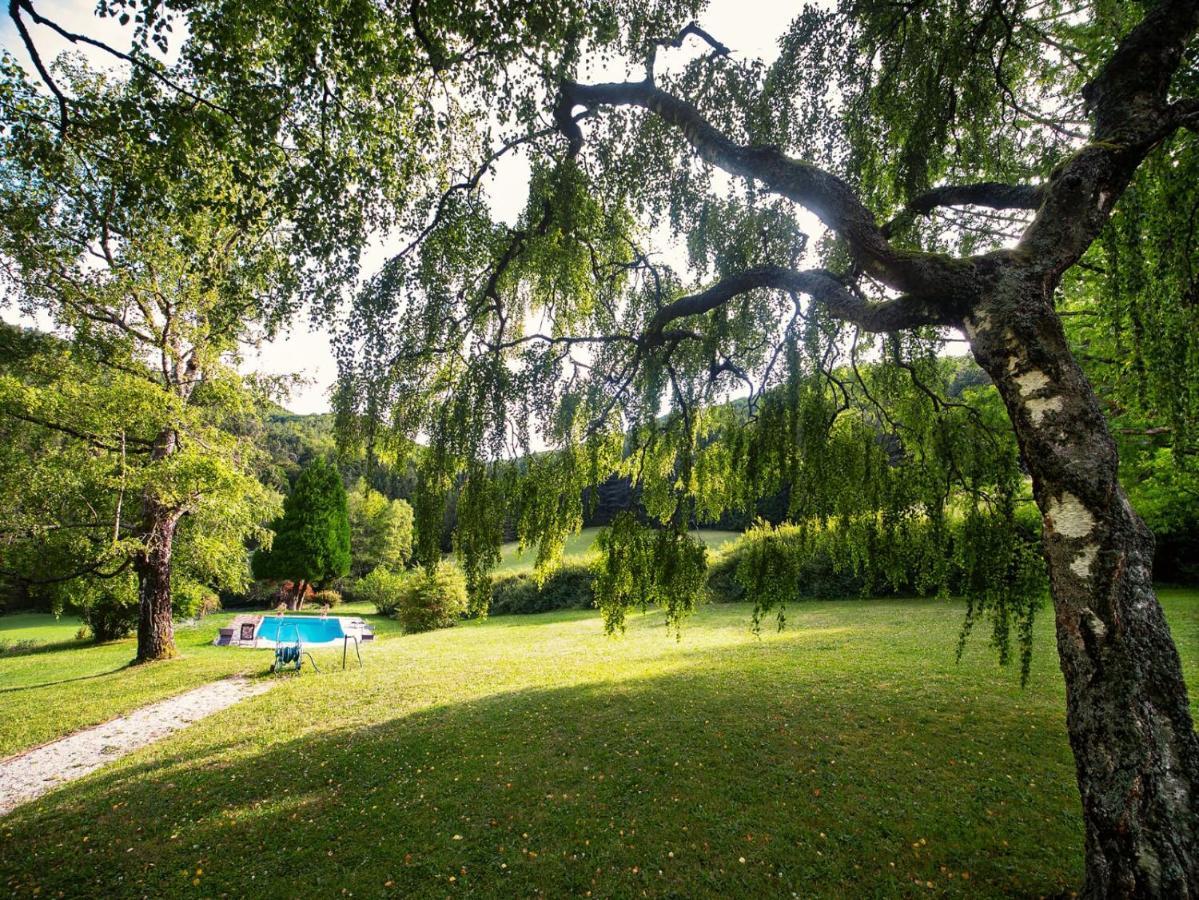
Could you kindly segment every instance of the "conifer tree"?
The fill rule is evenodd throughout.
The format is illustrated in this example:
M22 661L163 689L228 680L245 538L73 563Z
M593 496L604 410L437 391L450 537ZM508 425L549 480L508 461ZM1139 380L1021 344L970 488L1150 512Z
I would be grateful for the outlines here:
M288 603L289 608L298 610L310 585L319 585L348 573L350 565L350 533L346 492L335 465L318 458L302 471L291 494L285 499L283 515L272 525L275 535L271 548L257 551L252 562L255 578L277 581L291 581L293 586Z

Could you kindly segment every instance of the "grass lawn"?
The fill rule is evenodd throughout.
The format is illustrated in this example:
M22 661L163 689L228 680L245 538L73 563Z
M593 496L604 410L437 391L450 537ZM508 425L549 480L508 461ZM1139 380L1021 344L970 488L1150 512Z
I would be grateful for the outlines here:
M1022 691L1016 671L1000 669L981 635L953 662L961 606L949 601L806 602L789 610L787 631L750 634L748 605L706 607L690 621L678 642L666 634L660 613L634 616L624 637L607 639L594 612L505 617L420 636L385 636L369 650L366 669L282 677L276 689L216 715L0 819L0 883L14 895L171 896L482 896L810 896L1049 895L1080 887L1082 835L1073 766L1063 728L1063 691L1048 614L1038 623L1031 684ZM1199 686L1199 592L1165 591L1162 597L1192 686ZM207 625L181 642L187 659L161 665L160 680L205 667L267 664L266 654L201 648ZM55 673L81 650L43 653L43 670ZM112 692L141 673L126 670L110 676Z
M537 554L537 547L527 548L524 553L519 552L518 542L508 542L501 547L502 561L492 572L496 575L514 574L532 570ZM592 547L598 534L602 529L598 527L583 528L578 534L568 537L564 550L564 558L569 561L585 561L592 556ZM740 537L740 532L705 529L699 529L691 533L702 541L710 548L719 549Z
M213 680L233 674L260 675L269 667L272 657L270 651L236 652L210 645L218 628L234 618L235 611L216 614L197 626L176 625L176 644L184 660L138 666L129 665L135 654L135 638L98 645L75 640L79 621L42 614L0 615L0 646L11 648L0 654L0 758L45 742ZM337 614L362 615L375 610L367 604L348 604L338 608ZM318 664L340 665L340 651L315 651ZM386 634L400 630L394 621L374 618L376 632Z

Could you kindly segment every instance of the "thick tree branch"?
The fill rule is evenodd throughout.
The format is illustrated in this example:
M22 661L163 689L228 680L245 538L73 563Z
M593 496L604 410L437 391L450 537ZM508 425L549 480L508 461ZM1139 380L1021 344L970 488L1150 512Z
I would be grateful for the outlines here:
M123 452L122 447L115 444L109 443L94 435L65 424L48 420L12 409L0 409L0 416L4 416L59 432L83 441L93 447L116 453ZM127 451L141 453L149 452L150 442L138 439L129 438L128 442L137 444L143 449Z
M686 26L672 39L664 39L656 41L651 47L646 63L647 79L652 82L654 78L654 71L657 48L662 47L681 48L688 37L694 35L709 45L713 50L715 56L726 56L730 54L730 49L693 21Z
M600 84L563 83L554 118L569 142L569 154L577 155L583 145L583 132L571 115L575 107L634 106L644 109L677 128L702 158L733 175L762 182L768 189L810 210L848 243L852 257L863 269L896 290L923 294L963 296L974 293L973 273L943 257L892 248L870 212L845 181L819 167L791 158L774 146L749 146L736 143L707 121L696 107L647 81Z
M913 296L904 296L879 303L871 303L854 294L833 274L824 270L797 271L783 267L767 266L744 271L721 280L704 291L679 298L662 309L653 317L646 330L646 341L662 341L666 326L681 318L704 314L747 292L760 289L775 289L808 295L836 318L852 323L869 332L886 332L931 325L953 325L959 321L962 311L949 308L939 301L928 302Z
M111 579L126 571L132 563L132 558L126 558L118 564L117 568L108 572L101 571L102 567L111 560L103 559L84 566L64 575L41 579L30 578L15 570L0 569L0 575L16 578L29 585L47 585L61 583L88 575L101 579Z
M1139 24L1124 37L1096 79L1084 88L1083 94L1093 114L1092 140L1061 166L1045 188L1043 202L1015 252L1018 257L1033 262L1051 287L1065 270L1077 262L1104 227L1115 204L1128 185L1141 162L1156 145L1180 127L1189 124L1193 111L1186 101L1172 107L1168 102L1169 88L1188 41L1199 26L1199 0L1165 0L1149 10Z
M934 188L912 199L901 212L881 229L884 236L889 237L900 227L909 223L918 215L928 215L936 208L954 206L979 206L997 209L1035 210L1040 206L1044 195L1044 187L1037 185L1015 185L998 182L981 182L961 185L948 185Z

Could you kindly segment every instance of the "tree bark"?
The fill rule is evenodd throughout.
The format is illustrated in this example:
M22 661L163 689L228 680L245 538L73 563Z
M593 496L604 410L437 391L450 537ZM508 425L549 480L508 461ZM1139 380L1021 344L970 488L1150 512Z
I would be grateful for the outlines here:
M1067 688L1067 728L1075 759L1086 830L1086 897L1199 897L1199 739L1195 732L1178 655L1152 585L1153 535L1133 510L1117 479L1118 453L1093 391L1070 353L1052 301L1053 286L1015 265L994 272L979 305L965 323L975 358L995 381L1009 412L1044 522L1044 550L1049 572L1060 660Z
M142 534L143 548L134 559L134 568L138 578L139 594L139 619L136 663L173 658L178 655L173 638L173 615L171 581L173 543L179 516L178 511L162 503L150 488L146 488L142 500ZM156 439L152 459L160 460L170 456L176 450L177 438L173 430L165 430Z
M302 579L295 582L294 588L289 609L296 611L301 610L308 588L308 582Z

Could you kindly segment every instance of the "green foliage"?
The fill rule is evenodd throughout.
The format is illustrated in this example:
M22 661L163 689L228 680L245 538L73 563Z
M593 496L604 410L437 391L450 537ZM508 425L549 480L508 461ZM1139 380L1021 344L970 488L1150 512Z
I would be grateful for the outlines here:
M584 609L594 607L594 586L595 574L589 566L581 563L566 562L557 567L540 581L531 573L519 573L500 576L492 582L489 615L530 614L562 609Z
M451 562L440 562L433 570L422 569L405 577L400 586L397 616L405 633L415 633L453 626L468 612L468 598L466 580L461 570Z
M603 614L605 627L609 632L623 630L627 611L634 608L645 609L657 605L666 610L668 626L678 630L683 619L705 598L706 580L706 549L702 543L685 532L642 526L631 514L623 513L596 540L599 558L596 564L594 588L596 603Z
M350 527L352 561L351 572L359 577L381 565L394 570L402 570L412 556L414 514L411 506L404 500L391 500L369 487L364 479L360 479L348 494L348 511Z
M242 591L249 581L245 542L264 537L262 517L277 507L277 498L254 477L260 454L239 429L254 417L254 402L248 387L233 372L220 372L184 406L129 359L129 372L115 365L116 360L89 347L5 326L0 327L0 531L0 568L31 582L31 593L49 600L40 584L72 575L113 572L144 550L139 506L147 494L186 512L177 528L173 551L174 612L177 617L188 617L215 590ZM148 448L171 425L187 429L187 438L169 459L154 460Z
M345 489L335 466L323 459L317 459L302 471L294 488L283 503L283 515L271 525L275 534L270 548L256 551L252 562L254 577L261 579L318 583L347 574L350 568L350 530Z
M129 573L109 579L83 579L75 580L60 588L57 602L78 616L83 621L87 634L97 642L102 643L125 638L134 631L138 624L139 604L136 579Z
M171 597L163 586L148 596L156 607L172 602L176 615L190 615L217 589L240 591L247 582L245 543L263 538L262 523L275 511L277 499L255 479L261 459L250 438L269 381L238 374L242 344L272 330L287 313L298 287L294 257L282 248L283 223L279 208L244 177L227 141L211 140L215 109L171 93L160 80L94 72L78 57L62 57L52 66L55 83L84 114L59 129L59 107L5 56L0 70L0 270L10 305L28 317L49 321L63 340L11 339L0 380L0 419L18 447L37 447L0 486L0 505L19 514L7 520L1 567L34 585L82 575L104 574L157 553L172 559Z
M355 583L353 590L354 599L372 604L380 615L394 616L399 608L405 583L412 576L404 573L394 573L385 567L381 566L376 568Z
M1022 681L1027 681L1031 661L1033 622L1048 589L1040 549L1040 516L1029 504L1023 514L977 507L951 514L946 520L909 519L894 527L884 527L881 517L772 526L763 522L748 531L721 561L722 572L713 578L718 599L747 599L753 602L755 627L767 613L774 613L781 629L790 603L809 598L845 598L897 594L920 595L960 595L966 598L966 614L959 640L959 657L978 616L990 616L990 638L1002 665L1010 662L1014 634L1020 660ZM726 586L730 568L740 591Z
M1122 481L1134 505L1156 535L1155 574L1166 580L1198 580L1199 517L1195 512L1199 491L1199 381L1193 376L1199 364L1199 289L1194 262L1199 256L1199 231L1194 227L1199 191L1199 136L1182 130L1155 150L1140 168L1102 236L1087 254L1086 265L1073 269L1064 282L1062 309L1069 339L1104 406L1119 445Z
M735 543L715 552L710 551L708 573L708 595L711 602L718 603L740 602L745 600L745 589L736 577L740 559L738 552L739 543Z

